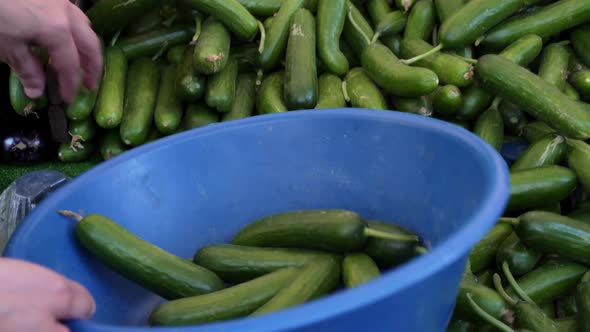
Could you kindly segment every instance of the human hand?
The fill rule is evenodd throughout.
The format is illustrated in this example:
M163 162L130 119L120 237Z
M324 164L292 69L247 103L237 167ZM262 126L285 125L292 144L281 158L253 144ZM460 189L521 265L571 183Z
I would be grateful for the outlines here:
M99 39L91 28L89 20L81 10L67 0L0 0L0 59L10 65L20 79L28 97L34 99L41 96L45 87L46 79L43 68L37 57L32 54L30 47L36 46L46 50L49 56L50 64L57 74L62 98L67 103L72 102L77 92L81 75L83 71L83 83L89 90L96 90L102 70L102 58Z
M69 329L58 321L60 320L81 319L86 319L93 315L95 308L95 303L88 291L79 284L40 266L16 260L0 257L0 331L23 332L65 332Z

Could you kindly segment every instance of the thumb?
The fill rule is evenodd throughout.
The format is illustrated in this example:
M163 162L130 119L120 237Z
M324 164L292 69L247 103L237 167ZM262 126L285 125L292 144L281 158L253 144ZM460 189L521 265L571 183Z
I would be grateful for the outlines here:
M24 89L25 93L29 98L34 99L41 97L45 88L45 74L42 66L40 62L25 45L16 47L13 51L13 55L12 60L8 63L19 79Z

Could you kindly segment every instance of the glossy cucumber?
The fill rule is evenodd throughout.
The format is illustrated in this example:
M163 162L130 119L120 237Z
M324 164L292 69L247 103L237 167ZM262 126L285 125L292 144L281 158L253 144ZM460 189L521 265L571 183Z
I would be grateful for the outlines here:
M230 59L222 70L209 78L206 89L205 96L205 100L208 106L222 113L230 112L234 99L236 90L237 80L239 72L239 66L237 60L232 58Z
M412 238L413 233L408 230L394 224L377 221L367 221L368 227L374 229L391 234L396 235L408 236L408 239L401 239L397 240L372 237L368 239L363 251L370 256L381 269L389 269L404 263L417 256L418 252L417 250L420 244L417 238Z
M496 48L500 48L527 34L535 34L541 37L549 37L579 25L590 20L590 2L583 0L561 0L547 6L536 12L513 21L498 25L489 31L486 35L483 44Z
M546 46L541 56L541 61L538 75L544 80L557 87L560 91L564 91L567 76L567 72L570 58L570 54L565 46L558 43L554 43Z
M86 119L74 121L70 121L68 125L68 129L69 133L73 138L73 140L82 141L82 142L92 140L96 136L97 130L94 120L90 118L86 118Z
M442 23L444 22L453 15L461 9L467 1L463 0L434 0L435 6L437 13L438 20Z
M514 232L506 238L500 245L497 250L496 257L496 263L500 268L505 261L508 265L512 274L516 276L524 275L534 269L541 257L541 253L526 246L519 238L517 234Z
M288 285L282 289L272 298L250 315L255 316L262 315L281 310L308 302L324 295L336 288L340 280L341 269L339 260L331 258L319 258L301 268L300 274Z
M534 121L536 122L531 122L526 125L523 129L523 135L529 143L533 143L545 137L550 134L556 134L555 130L543 122L539 121Z
M577 98L573 99L583 99L586 101L590 100L590 70L586 69L578 71L574 73L569 77L569 81L574 89L574 94L577 94Z
M182 123L182 127L186 130L194 129L218 122L219 120L219 115L215 111L211 109L204 103L200 102L195 104L190 104L187 106L185 114Z
M285 1L286 0L238 0L252 15L256 16L267 17L271 16L277 12Z
M156 103L160 78L160 72L154 61L146 58L141 58L131 63L127 80L126 95L126 99L123 117L121 122L120 131L121 137L126 144L132 146L137 146L144 143L154 119L154 111Z
M194 257L194 262L214 272L226 282L240 283L246 281L251 280L283 268L290 267L302 267L307 264L318 258L331 256L323 252L298 249L272 248L267 248L233 245L222 244L206 246L198 250Z
M267 302L281 290L292 282L299 272L297 268L290 267L278 270L244 283L208 294L180 299L160 304L153 310L149 317L149 323L153 326L177 326L194 325L243 317L248 315Z
M565 136L582 139L590 138L590 112L582 105L572 100L558 89L531 72L500 56L489 54L480 58L476 66L476 72L486 89L517 105L534 117L549 124Z
M507 208L509 210L518 210L543 207L566 198L574 189L577 183L577 178L575 173L567 168L559 166L546 166L511 173L511 193Z
M292 27L291 22L293 16L297 10L303 7L305 0L285 0L278 13L274 16L273 23L269 30L266 33L266 38L263 50L260 54L259 62L262 68L266 71L274 69L279 63L285 54L289 36Z
M453 55L440 52L427 57L415 63L416 66L422 67L430 69L436 73L442 84L452 84L459 87L466 87L472 83L474 74L474 69L472 65L461 59ZM405 38L401 44L401 53L403 58L412 58L425 53L435 48L424 40L418 39L409 39Z
M590 25L586 24L575 28L571 30L570 37L571 44L579 60L581 60L585 66L590 66L590 34L589 30Z
M515 308L515 319L514 324L516 328L529 331L558 332L560 331L555 321L548 317L537 305L525 302L519 302Z
M252 115L255 109L256 87L256 76L253 74L239 74L237 82L235 98L230 111L224 114L221 121L229 121L248 117Z
M567 145L565 140L562 136L556 135L549 135L542 138L529 146L518 160L514 163L510 169L512 171L519 171L534 168L553 165L558 165L565 158L567 150Z
M116 47L111 47L106 49L104 60L104 65L103 76L96 102L94 114L95 120L99 126L105 129L112 129L118 127L122 119L123 113L128 65L127 59L121 49Z
M343 81L336 75L327 73L320 76L318 83L319 91L318 102L315 108L318 109L341 108L346 107L347 105L342 88Z
M416 98L405 98L397 97L393 99L393 105L397 110L402 112L409 113L430 117L433 115L433 107L431 99L428 95Z
M536 268L532 271L517 279L517 283L528 296L536 303L545 303L556 299L566 294L570 291L575 288L582 276L588 269L583 265L571 262L548 262ZM510 287L506 289L507 294L516 299L517 297L513 289Z
M108 130L102 137L100 145L100 151L101 155L104 160L109 160L116 156L120 155L127 150L127 148L122 140L121 141L120 135L118 130Z
M455 312L456 316L476 323L483 323L485 322L478 313L474 311L472 306L467 296L469 294L477 305L493 317L497 319L501 319L508 309L506 304L502 297L493 289L464 278L461 282L456 299Z
M154 122L158 131L164 135L168 135L174 133L178 128L181 122L183 111L182 104L177 100L175 92L176 66L174 65L169 65L162 70L160 82L155 106L154 113Z
M504 125L502 117L497 107L493 106L481 114L481 115L476 122L474 128L474 133L479 136L499 152L504 142Z
M461 90L457 87L453 85L445 85L443 86L439 86L433 96L432 100L435 113L445 115L452 115L456 113L460 108L463 102Z
M476 119L480 114L483 111L491 105L493 101L494 97L483 88L478 81L474 81L473 84L462 90L463 93L462 98L462 103L458 110L456 114L457 119L462 120L470 121Z
M280 71L279 72L275 72L265 77L260 87L256 101L256 107L258 114L267 114L287 112L288 110L283 98L284 73Z
M369 17L373 26L378 25L381 20L387 15L393 11L389 1L387 0L367 0L366 6Z
M354 288L370 281L380 276L380 271L375 262L367 254L361 253L353 253L345 256L342 262L342 277L344 285L348 288Z
M12 107L16 113L22 116L27 116L47 106L48 102L47 96L45 91L41 97L35 100L30 99L25 93L24 88L20 80L16 74L12 69L9 77L9 97Z
M194 52L193 64L196 71L205 75L212 75L224 69L228 61L229 57L231 38L230 33L221 22L212 17L208 17L203 23L199 41L196 45Z
M161 1L155 0L139 0L135 1L121 0L104 0L100 1L95 1L91 7L85 13L90 20L93 29L99 34L107 35L112 34L127 26L131 22L141 17L159 5Z
M247 40L254 38L258 31L258 22L254 16L237 0L225 0L221 1L217 0L180 0L185 4L202 12L214 17L218 20L234 34L240 38Z
M512 232L512 228L509 224L499 223L488 232L482 240L471 249L469 256L469 261L473 273L478 273L491 266L494 262L496 258L496 253L499 247Z
M581 282L577 285L575 295L575 300L576 306L578 310L577 321L579 327L579 331L590 331L590 274L587 272L582 278Z
M543 49L543 42L542 38L536 35L532 34L528 34L518 39L506 47L500 54L503 57L521 66L526 67L538 57L541 53Z
M132 60L144 57L152 57L159 53L164 52L171 47L188 43L194 35L195 30L192 25L176 25L169 28L162 28L139 35L123 38L118 41L116 45L122 49L127 59Z
M205 91L206 80L203 76L196 73L193 63L194 46L188 46L185 50L181 63L177 68L175 84L176 96L180 101L189 102L196 102L202 97Z
M365 48L371 44L370 40L374 33L373 27L367 20L356 6L348 0L348 12L344 27L343 33L342 35L355 54L360 58Z
M317 42L318 56L331 73L339 76L343 76L349 71L349 63L347 59L340 49L339 41L343 31L348 11L347 0L333 0L329 1L318 1L317 24Z
M416 39L429 40L436 22L436 11L432 0L418 0L411 9L408 16L406 26L404 32L404 39Z
M83 142L82 146L72 148L71 143L69 142L60 144L58 148L58 158L61 162L68 163L77 163L88 160L92 155L95 151L96 145L94 141L89 141L87 142Z
M406 27L408 19L406 14L405 14L400 11L393 11L384 16L383 17L375 28L375 33L383 37L392 36L401 33Z
M318 97L318 79L316 63L316 26L314 17L309 10L302 8L297 11L293 15L287 49L284 80L284 99L288 109L292 110L313 109L317 103Z
M91 91L87 89L83 86L81 86L73 102L66 108L65 112L68 119L73 121L86 119L91 115L96 103L96 100L98 95L98 91Z
M388 109L387 103L379 88L365 73L362 68L352 68L346 76L344 81L345 89L350 100L351 107L382 110Z
M402 64L396 56L386 46L378 44L371 44L363 51L361 60L363 68L367 75L380 87L386 92L399 97L420 97L431 93L435 91L439 83L439 79L436 73L429 69L417 67L412 67Z
M585 188L590 188L590 145L582 141L572 140L568 140L567 144L569 145L567 161L568 159L568 166L574 171Z

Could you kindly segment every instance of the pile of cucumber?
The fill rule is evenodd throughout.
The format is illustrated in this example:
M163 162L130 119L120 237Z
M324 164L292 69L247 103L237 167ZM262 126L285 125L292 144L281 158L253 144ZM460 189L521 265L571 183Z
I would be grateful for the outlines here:
M130 233L114 221L104 216L95 214L83 217L69 211L59 211L65 216L77 218L75 231L76 238L82 246L108 267L141 286L168 300L154 308L147 322L152 326L176 326L195 325L266 314L296 306L342 290L356 287L379 277L382 271L390 270L426 252L417 235L399 225L378 221L367 221L353 211L334 209L293 211L266 216L247 225L234 235L230 244L209 245L198 249L192 261L171 254Z

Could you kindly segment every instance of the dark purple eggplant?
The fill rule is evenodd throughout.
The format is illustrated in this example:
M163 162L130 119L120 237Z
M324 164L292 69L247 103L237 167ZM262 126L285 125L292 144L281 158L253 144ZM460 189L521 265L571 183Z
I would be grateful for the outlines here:
M50 156L50 151L55 149L54 144L46 131L33 128L25 129L12 128L8 129L0 129L0 142L2 143L0 156L1 162L12 164L32 164L47 161Z

